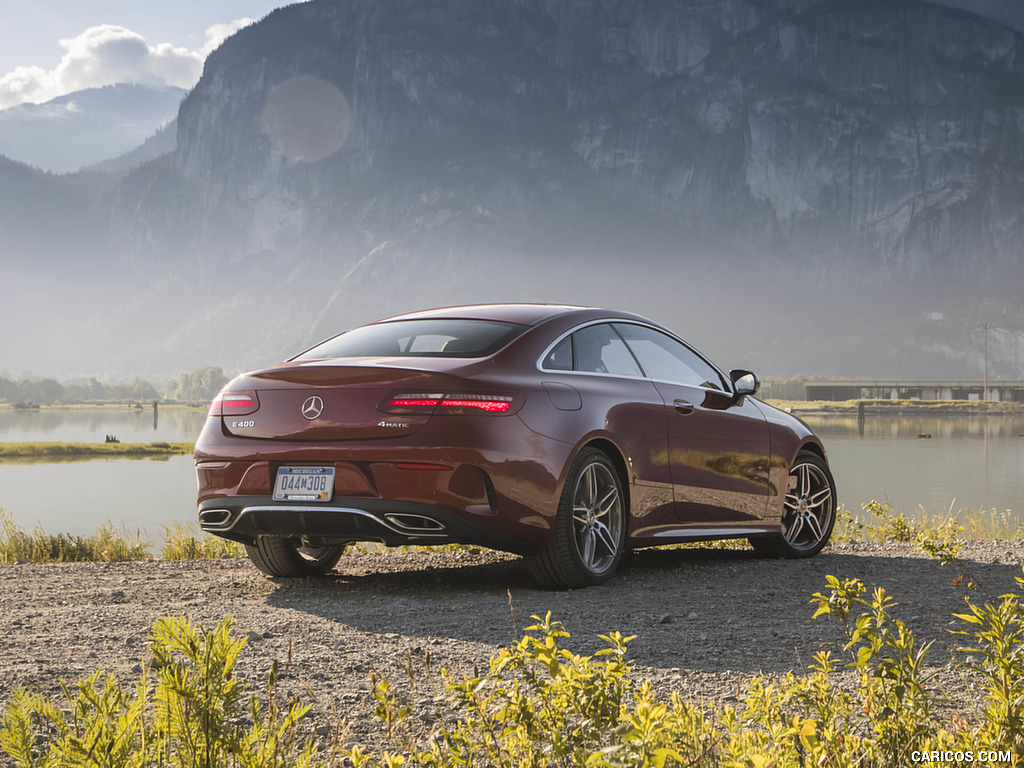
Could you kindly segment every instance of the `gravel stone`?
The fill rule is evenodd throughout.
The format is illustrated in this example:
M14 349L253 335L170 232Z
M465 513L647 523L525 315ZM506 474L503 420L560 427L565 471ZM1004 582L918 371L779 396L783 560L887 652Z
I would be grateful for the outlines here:
M347 740L373 747L382 732L372 717L371 674L384 676L416 702L441 690L439 670L447 666L457 678L487 669L489 657L516 640L518 631L549 611L572 635L563 646L588 656L605 646L596 636L616 630L637 637L628 646L632 680L649 679L663 696L673 693L708 706L734 699L754 675L780 680L790 670L802 671L823 644L842 658L843 628L827 618L813 620L812 594L826 589L825 575L861 578L869 588L882 587L900 604L894 610L922 640L935 639L928 658L953 711L973 711L976 696L947 661L959 638L949 633L953 613L963 612L964 584L954 585L957 571L902 544L854 543L831 547L807 561L761 559L748 550L654 549L627 553L616 576L602 587L561 592L537 588L520 558L496 552L397 551L347 554L330 576L317 580L267 579L244 559L110 564L0 565L2 630L0 640L0 703L19 687L60 699L60 679L73 683L100 668L129 685L145 661L148 629L158 616L182 615L211 629L225 615L235 617L234 632L249 640L238 661L238 671L256 690L265 690L273 660L294 693L309 701L306 684L316 695L310 730L348 721ZM994 596L1015 590L1024 557L1024 542L967 542L961 553L977 581ZM444 714L432 703L413 707L423 723L436 723ZM699 618L696 611L665 613L665 606L706 605Z

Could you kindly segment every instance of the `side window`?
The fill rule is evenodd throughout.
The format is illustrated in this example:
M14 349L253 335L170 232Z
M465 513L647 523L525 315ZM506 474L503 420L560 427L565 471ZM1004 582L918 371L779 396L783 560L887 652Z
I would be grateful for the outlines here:
M572 336L568 336L558 343L545 358L542 364L542 368L546 370L571 371L573 368L573 353Z
M642 373L629 350L610 324L600 324L586 327L572 334L575 353L575 371L601 373L635 377L641 377Z
M623 337L649 377L669 382L720 390L727 390L719 373L706 361L685 345L662 333L646 327L629 324L616 324L615 327Z

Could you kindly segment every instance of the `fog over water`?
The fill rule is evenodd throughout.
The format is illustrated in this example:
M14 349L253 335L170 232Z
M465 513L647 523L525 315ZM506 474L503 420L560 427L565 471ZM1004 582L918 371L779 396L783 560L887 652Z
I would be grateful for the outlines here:
M1024 376L1023 264L1024 211L1024 41L1005 5L963 0L958 5L989 17L902 0L854 11L811 0L721 4L616 1L577 9L534 2L505 6L446 0L429 14L413 1L315 0L279 11L234 36L208 58L204 76L180 106L175 152L120 170L52 176L0 158L1 369L14 376L160 377L212 365L234 372L276 361L344 329L392 314L451 304L505 301L570 303L632 310L668 325L725 367L749 367L764 375L813 374L868 378L981 379L987 321L990 377Z

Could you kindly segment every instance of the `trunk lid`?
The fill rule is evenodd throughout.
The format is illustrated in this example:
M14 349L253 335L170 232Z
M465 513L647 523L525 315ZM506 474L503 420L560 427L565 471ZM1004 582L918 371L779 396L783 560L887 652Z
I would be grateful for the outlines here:
M286 363L240 377L232 387L255 392L260 405L254 413L243 416L223 416L223 425L226 433L247 438L320 442L404 437L415 433L430 419L430 414L387 414L377 408L386 398L397 393L445 393L461 378L449 372L398 367L379 363L347 364L318 361L313 363Z

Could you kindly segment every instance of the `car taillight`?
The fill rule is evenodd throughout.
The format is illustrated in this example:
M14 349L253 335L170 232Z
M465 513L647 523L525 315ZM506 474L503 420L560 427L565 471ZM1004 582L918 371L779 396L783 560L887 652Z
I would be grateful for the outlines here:
M386 407L401 408L433 408L440 402L444 395L440 393L436 394L403 394L395 396L386 403Z
M415 394L398 394L384 401L381 405L381 409L390 412L400 412L411 413L415 412L452 413L480 412L498 414L510 412L517 398L510 395L481 394L471 393L452 393L448 394L434 393L417 393Z
M259 402L255 392L247 391L234 391L226 392L222 391L212 400L208 416L237 416L250 414L258 410Z
M439 405L440 408L461 409L467 408L480 410L489 413L503 413L508 411L514 399L510 396L463 394L452 394L446 396Z

